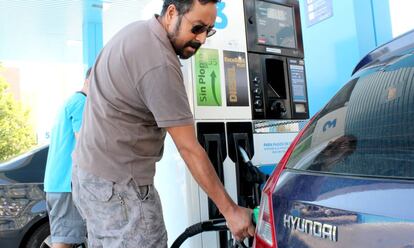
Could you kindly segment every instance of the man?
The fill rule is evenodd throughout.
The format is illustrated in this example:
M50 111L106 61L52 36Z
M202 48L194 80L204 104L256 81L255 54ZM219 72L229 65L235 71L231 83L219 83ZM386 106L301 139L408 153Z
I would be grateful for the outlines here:
M167 131L171 136L193 176L214 202L226 219L228 227L238 240L254 234L254 228L251 223L251 211L236 205L225 191L215 172L207 155L196 139L193 119L185 89L178 56L184 59L191 57L205 41L207 37L215 33L213 27L216 17L216 0L165 0L161 15L146 21L136 22L127 26L108 42L100 54L95 64L91 78L92 84L85 111L84 122L74 155L74 200L87 222L89 247L167 247L167 235L163 221L160 201L153 183L155 164L162 156L164 139Z
M47 210L49 215L51 234L51 240L53 248L70 248L74 244L80 244L85 241L86 233L86 229L85 224L72 201L71 187L72 161L71 155L75 146L76 137L80 129L85 102L88 91L90 69L88 69L86 75L83 88L67 100L60 111L56 122L52 130L44 181L44 190L46 194Z

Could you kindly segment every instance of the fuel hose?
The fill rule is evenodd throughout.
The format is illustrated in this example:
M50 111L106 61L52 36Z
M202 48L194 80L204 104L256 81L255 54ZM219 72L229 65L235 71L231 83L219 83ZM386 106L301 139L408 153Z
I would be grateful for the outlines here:
M171 247L172 248L179 248L184 241L189 238L200 233L208 231L227 231L228 229L226 225L224 217L220 219L215 219L202 222L193 225L185 229L185 230L174 242Z

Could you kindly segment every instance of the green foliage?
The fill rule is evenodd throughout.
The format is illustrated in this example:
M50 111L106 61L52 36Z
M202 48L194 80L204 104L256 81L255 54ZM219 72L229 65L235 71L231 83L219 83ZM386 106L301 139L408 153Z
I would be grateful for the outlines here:
M4 78L0 77L0 161L6 160L27 150L35 145L35 134L29 119L30 111L23 108L22 104L14 99L13 95L8 91L9 85Z

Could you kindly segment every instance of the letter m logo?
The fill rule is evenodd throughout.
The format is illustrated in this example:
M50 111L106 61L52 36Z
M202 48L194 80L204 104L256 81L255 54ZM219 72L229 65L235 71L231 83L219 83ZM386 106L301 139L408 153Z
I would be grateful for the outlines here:
M327 121L323 126L323 132L324 132L328 131L326 130L330 128L334 128L336 127L337 119L335 119L333 120Z

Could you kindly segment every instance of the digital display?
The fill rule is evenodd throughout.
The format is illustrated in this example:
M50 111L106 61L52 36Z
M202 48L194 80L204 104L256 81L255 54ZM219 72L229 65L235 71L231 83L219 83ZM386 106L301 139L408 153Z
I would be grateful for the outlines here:
M282 47L289 48L296 48L295 29L294 21L293 16L293 8L273 3L266 2L262 1L256 1L256 14L257 36L257 42L258 44Z

